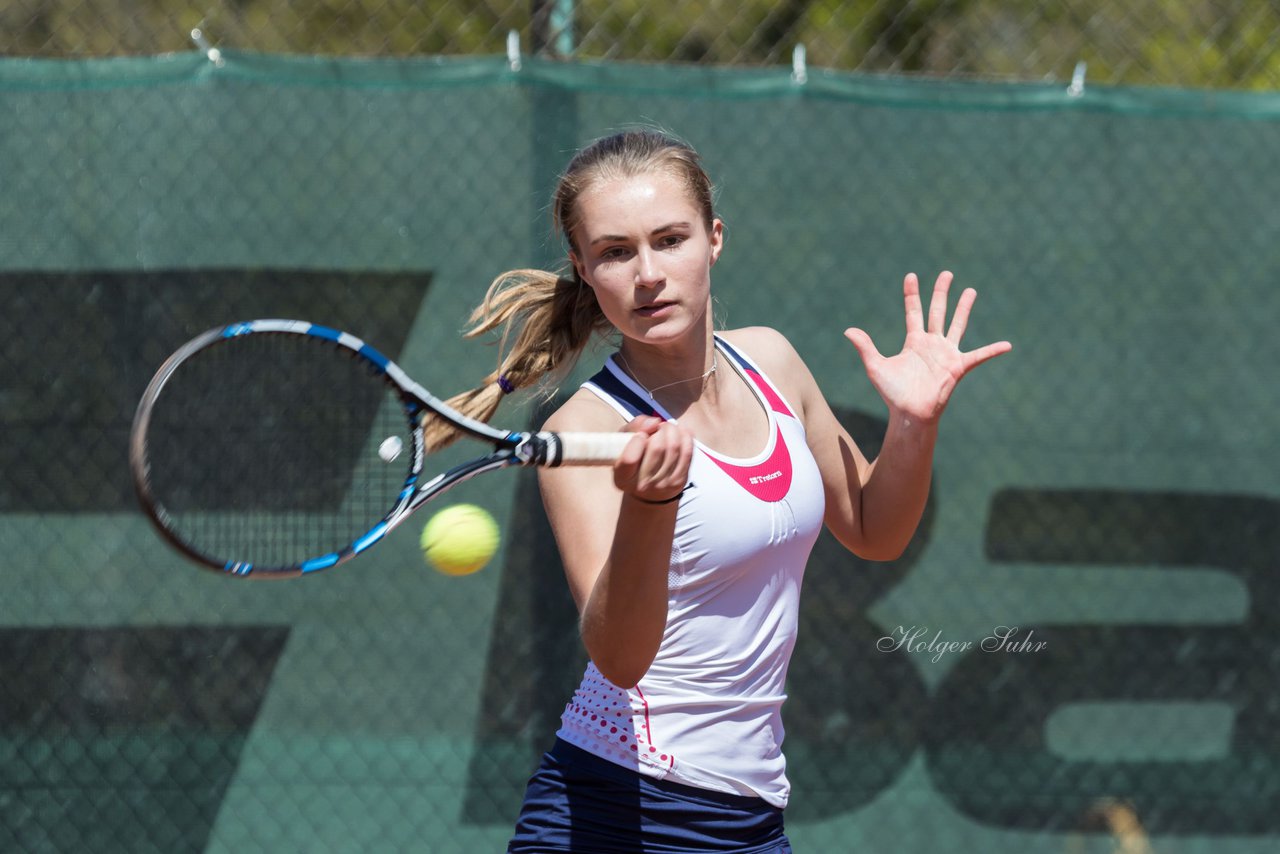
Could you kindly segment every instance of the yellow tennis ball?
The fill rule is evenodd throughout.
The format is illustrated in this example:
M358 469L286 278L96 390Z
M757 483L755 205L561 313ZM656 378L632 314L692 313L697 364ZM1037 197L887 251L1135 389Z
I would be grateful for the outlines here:
M475 504L457 504L439 511L427 522L422 531L420 543L425 558L438 570L447 575L458 576L470 574L484 567L493 556L499 544L499 527L490 513Z

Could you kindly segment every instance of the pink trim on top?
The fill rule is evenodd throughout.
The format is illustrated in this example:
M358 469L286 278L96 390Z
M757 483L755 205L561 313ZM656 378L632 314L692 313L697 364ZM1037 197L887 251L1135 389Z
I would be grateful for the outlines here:
M651 753L659 753L658 748L653 744L652 735L650 727L649 704L638 684L633 689L640 698L643 704L644 710L644 722L645 740ZM660 752L660 761L666 761L669 767L674 767L676 757L668 752Z
M769 382L765 380L759 372L752 368L744 365L743 371L750 376L752 380L768 402L773 411L794 418L796 417L789 409L778 393Z
M769 458L759 463L748 466L722 460L712 452L707 454L720 468L749 493L761 501L774 502L783 500L789 492L793 475L791 456L780 427L775 424L774 446ZM794 415L778 393L760 373L749 365L739 363L743 373L748 376L772 411L795 419Z
M726 462L711 454L706 455L749 493L760 500L767 502L776 502L785 498L790 489L793 471L791 457L780 427L775 427L776 432L775 437L774 448L770 456L763 462L747 466Z

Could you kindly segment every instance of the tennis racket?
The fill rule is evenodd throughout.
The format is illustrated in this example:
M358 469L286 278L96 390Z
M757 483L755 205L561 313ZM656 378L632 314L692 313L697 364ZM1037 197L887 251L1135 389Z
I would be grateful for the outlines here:
M182 346L159 368L140 401L130 435L130 467L141 505L166 540L197 564L236 576L293 577L336 566L368 550L425 503L478 474L514 466L612 465L631 436L625 433L565 433L505 431L464 416L427 391L384 355L352 334L302 321L273 319L236 323L207 331ZM424 418L440 417L464 435L491 444L491 452L429 476L428 465L444 455L428 454L423 435Z

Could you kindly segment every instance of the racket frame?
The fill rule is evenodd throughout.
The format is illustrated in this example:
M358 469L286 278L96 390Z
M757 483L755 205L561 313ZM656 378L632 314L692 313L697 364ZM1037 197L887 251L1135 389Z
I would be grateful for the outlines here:
M363 340L347 332L305 321L281 319L264 319L233 323L207 330L184 344L163 363L148 385L138 405L130 433L129 460L135 491L145 514L169 544L202 567L239 577L268 578L296 577L343 564L376 544L427 502L477 475L513 466L612 465L630 437L627 433L575 434L502 430L460 413L411 378L400 366ZM412 446L409 472L397 499L381 520L341 549L312 557L296 565L266 566L207 555L177 534L168 512L152 490L146 440L155 404L179 367L199 352L243 336L260 334L311 336L347 350L371 367L396 389L410 424ZM457 465L420 483L427 456L422 421L431 414L441 417L458 430L495 446L492 453Z

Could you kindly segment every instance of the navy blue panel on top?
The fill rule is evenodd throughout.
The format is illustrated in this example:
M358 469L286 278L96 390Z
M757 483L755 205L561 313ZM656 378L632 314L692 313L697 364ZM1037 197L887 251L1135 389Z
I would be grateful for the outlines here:
M591 378L588 382L596 386L619 402L633 417L641 415L648 415L660 417L654 407L645 401L609 370L607 366Z

